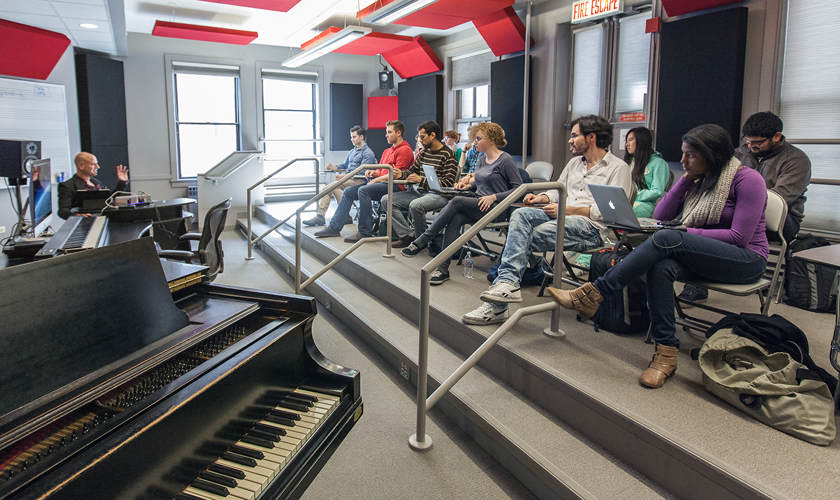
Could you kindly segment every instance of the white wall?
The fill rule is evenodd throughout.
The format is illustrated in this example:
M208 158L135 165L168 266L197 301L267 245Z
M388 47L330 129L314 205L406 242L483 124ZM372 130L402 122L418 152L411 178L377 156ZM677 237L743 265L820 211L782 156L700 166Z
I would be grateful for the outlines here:
M242 46L180 40L133 33L128 33L128 57L124 59L130 171L133 189L149 192L156 199L166 199L185 195L185 187L172 187L169 142L169 121L166 96L167 79L164 58L165 54L237 61L240 67L240 76L243 149L256 149L258 145L257 116L260 110L257 100L257 62L281 62L290 57L289 49L257 45ZM329 83L355 83L364 85L363 95L367 96L378 90L377 72L381 69L377 58L351 55L331 54L302 69L323 68L320 109L323 138L329 146ZM342 161L348 151L326 151L326 161L334 163Z

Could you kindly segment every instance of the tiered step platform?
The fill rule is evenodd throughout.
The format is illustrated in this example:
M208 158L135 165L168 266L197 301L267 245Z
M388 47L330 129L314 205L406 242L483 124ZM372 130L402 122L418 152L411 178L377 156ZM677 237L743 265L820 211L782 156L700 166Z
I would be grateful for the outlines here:
M703 337L679 332L682 343L677 373L659 390L644 389L636 382L654 351L640 336L622 336L594 331L590 323L578 322L571 311L561 311L561 326L567 337L555 340L541 334L549 322L549 313L526 317L437 405L539 498L675 498L698 499L756 498L836 498L840 487L840 443L818 448L755 421L704 391L698 365L689 358L690 349L701 346ZM303 292L313 296L408 379L416 384L419 302L419 270L430 258L425 252L414 258L383 258L384 243L367 243ZM463 278L460 266L451 266L452 280L431 290L429 381L430 393L499 326L476 327L460 323L461 316L481 304L477 296L489 285L484 278L490 259L477 257L474 281ZM806 330L811 341L813 358L826 365L833 318L774 304L771 313L778 312ZM338 238L316 239L311 234L319 228L305 228L302 238L302 274L305 279L351 245ZM294 228L288 224L259 244L264 256L275 261L290 274L294 273ZM284 217L294 207L280 204L258 208L254 232L260 233ZM757 298L719 298L728 307L756 311ZM550 299L537 297L538 286L523 290L523 305L537 305ZM414 421L406 422L406 441L414 431ZM356 226L345 226L345 236L354 233ZM244 219L237 222L244 232Z

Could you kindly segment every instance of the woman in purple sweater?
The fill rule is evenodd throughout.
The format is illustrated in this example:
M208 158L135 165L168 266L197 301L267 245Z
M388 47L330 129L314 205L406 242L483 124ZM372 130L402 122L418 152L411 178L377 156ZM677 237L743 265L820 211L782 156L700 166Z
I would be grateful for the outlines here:
M674 298L674 281L678 279L700 278L713 281L740 284L754 283L764 272L769 251L765 231L766 186L762 177L755 170L742 166L734 156L734 149L728 133L718 125L702 125L686 133L682 139L682 163L685 173L657 206L654 215L658 220L671 220L681 215L681 221L688 227L687 231L661 230L634 250L621 262L597 280L573 291L549 289L552 296L562 307L578 310L585 320L594 314L603 298L603 294L623 289L633 279L646 275L648 304L651 318L651 332L657 347L652 361L640 378L640 384L658 389L676 369L676 356L680 344L675 335Z

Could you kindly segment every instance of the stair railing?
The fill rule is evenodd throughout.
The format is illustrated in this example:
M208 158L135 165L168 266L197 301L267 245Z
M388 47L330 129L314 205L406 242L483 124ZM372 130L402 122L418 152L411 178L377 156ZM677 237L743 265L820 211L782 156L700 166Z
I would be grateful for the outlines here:
M555 255L562 255L564 237L566 201L567 194L565 185L560 182L522 184L459 237L420 270L420 302L416 431L409 439L409 444L412 449L420 451L430 449L432 445L431 437L426 434L426 413L496 344L522 317L543 312L552 311L550 326L542 332L549 337L564 337L565 333L559 330L559 306L552 302L519 309L493 333L432 395L427 397L429 323L430 309L430 278L433 271L500 215L527 192L554 189L559 190L559 200L557 209ZM560 287L560 272L554 272L553 287Z

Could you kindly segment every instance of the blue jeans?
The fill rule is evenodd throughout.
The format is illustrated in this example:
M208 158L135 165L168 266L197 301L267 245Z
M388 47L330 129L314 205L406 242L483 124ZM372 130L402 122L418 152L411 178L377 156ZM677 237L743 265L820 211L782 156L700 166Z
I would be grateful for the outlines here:
M337 208L330 222L329 227L337 231L342 229L352 207L354 201L359 200L358 221L358 231L364 236L372 236L372 227L373 219L372 200L378 200L387 193L387 183L376 183L353 186L345 189Z
M547 216L543 210L534 208L520 208L512 212L506 242L497 276L493 284L505 282L519 287L522 273L527 266L529 257L532 252L554 251L556 241L556 220ZM586 217L570 215L565 217L564 250L578 252L600 246L602 242L599 229L592 226Z
M650 312L652 337L657 343L678 348L681 342L675 337L674 292L674 281L695 278L734 284L748 284L757 281L766 269L766 260L754 251L706 237L670 229L659 231L631 252L625 259L593 283L602 294L621 290L633 279L646 275L648 308Z
M424 191L410 190L406 191L394 192L393 203L392 207L393 211L392 231L396 237L403 238L411 234L411 228L409 223L402 214L400 210L408 210L414 223L414 235L417 239L426 229L426 212L442 208L448 203L448 199L438 194ZM388 200L387 195L381 197L380 206L386 208Z

